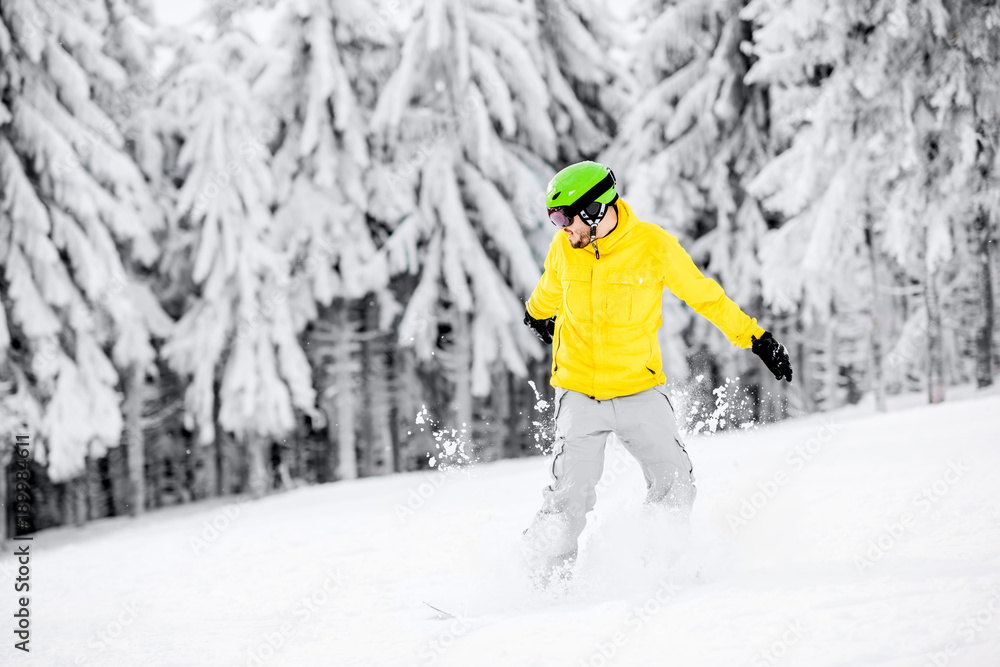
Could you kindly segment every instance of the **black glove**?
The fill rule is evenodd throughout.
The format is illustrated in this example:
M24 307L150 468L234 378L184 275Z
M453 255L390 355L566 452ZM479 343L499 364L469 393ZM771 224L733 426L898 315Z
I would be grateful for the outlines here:
M523 323L530 327L535 335L546 345L551 345L555 329L555 318L540 320L531 317L526 308Z
M774 375L777 380L785 379L790 382L792 378L792 370L786 349L774 339L770 332L765 332L759 339L752 336L752 352L757 355Z

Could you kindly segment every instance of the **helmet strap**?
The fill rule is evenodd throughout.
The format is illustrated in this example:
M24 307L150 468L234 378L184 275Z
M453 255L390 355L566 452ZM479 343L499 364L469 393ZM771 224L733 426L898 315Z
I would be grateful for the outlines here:
M586 213L586 208L580 211L581 219L590 226L591 240L597 259L600 257L597 241L598 227L600 223L606 216L609 204L600 203L600 208L596 215L592 217Z

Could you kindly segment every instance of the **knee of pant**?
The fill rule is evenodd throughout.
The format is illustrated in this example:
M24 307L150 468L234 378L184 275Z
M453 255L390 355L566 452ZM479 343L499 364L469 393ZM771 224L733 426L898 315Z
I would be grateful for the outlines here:
M565 471L563 480L564 494L570 501L579 503L592 508L596 498L596 488L600 480L603 469L599 464L592 462L580 462Z
M552 470L553 475L556 479L556 486L568 488L594 488L600 480L603 470L603 461L581 459L577 457L561 454L553 461Z
M688 480L682 480L678 479L666 487L650 488L646 499L648 503L662 506L667 508L681 510L690 510L694 503L696 496L696 487Z
M680 468L676 463L670 461L662 461L655 464L647 465L644 470L648 486L668 487L676 483L689 483L693 478L689 470Z
M683 471L672 464L660 468L652 479L647 478L647 486L650 496L663 496L672 492L676 494L683 492L688 493L687 489L694 490L694 479L689 471Z
M585 488L567 485L552 492L548 492L546 505L551 511L563 513L572 517L582 517L594 508L596 501L596 485Z

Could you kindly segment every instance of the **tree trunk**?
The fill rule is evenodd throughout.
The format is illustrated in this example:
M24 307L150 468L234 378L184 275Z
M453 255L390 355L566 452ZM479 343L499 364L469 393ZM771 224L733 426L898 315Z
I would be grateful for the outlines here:
M779 411L786 417L796 413L792 408L797 408L801 413L812 414L817 408L814 393L816 386L814 370L812 366L809 340L811 331L806 327L804 314L806 306L800 300L794 311L789 312L787 328L790 353L794 349L793 375L794 379L792 383L782 390L782 394L785 398L784 404ZM766 385L767 380L773 377L764 368L762 371L765 381L762 385L762 390L768 390L775 396L775 391Z
M215 461L216 486L215 493L216 497L221 497L227 493L228 471L226 452L226 445L228 436L217 428L215 440L211 446Z
M793 373L793 377L797 377L798 391L788 391L789 396L800 396L802 412L811 413L815 411L810 393L812 372L809 363L808 349L805 334L799 334L795 346L797 363ZM795 321L801 321L798 317ZM769 377L765 372L765 378Z
M219 495L219 488L220 478L218 468L218 446L206 446L195 443L192 446L198 457L196 492L196 497L200 499L210 498Z
M819 406L822 411L828 411L840 407L838 392L839 384L837 344L836 328L829 323L823 328L825 338L821 358L823 359L821 372L822 386L818 399ZM831 317L831 322L836 320Z
M391 444L391 451L392 467L391 472L398 473L403 471L402 450L402 446L399 429L400 421L399 409L393 400L389 409L390 436Z
M60 497L60 516L57 524L69 526L75 524L74 503L74 493L73 480L71 479L62 483Z
M128 461L126 447L124 443L112 449L107 453L108 471L108 477L110 485L110 513L115 516L127 516L130 512L130 490Z
M330 424L329 431L331 437L336 436L331 444L336 446L335 466L333 476L335 480L349 480L358 478L359 471L356 436L356 402L355 397L357 389L355 381L357 360L355 354L357 343L356 328L352 322L349 302L341 302L333 309L333 337L326 342L331 346L331 369L334 393L332 413L328 415Z
M391 412L392 372L390 357L386 336L378 331L378 308L373 304L366 302L361 305L364 320L362 352L365 422L363 444L365 448L365 474L369 476L386 474L394 471Z
M72 510L73 524L77 526L81 526L85 524L87 520L88 510L87 475L85 474L76 478L72 481Z
M347 373L339 373L337 380L337 393L335 401L335 427L337 435L336 443L337 447L336 467L334 477L338 480L349 480L358 478L358 460L356 448L355 425L355 410L354 389Z
M755 356L752 360L763 380L758 384L756 401L758 417L766 423L774 423L789 417L790 398L795 397L801 414L811 412L807 385L804 375L804 347L802 335L795 328L797 320L794 313L777 319L777 327L780 331L780 339L786 346L793 368L794 381L790 383L775 380L771 374ZM795 366L796 360L790 356L795 351L799 365Z
M455 328L453 332L453 356L450 370L454 387L453 403L454 427L466 439L467 445L471 444L471 438L473 431L472 360L472 344L469 322L469 314L457 310L453 322Z
M267 459L267 439L255 435L246 437L247 470L246 489L253 498L259 498L266 494L271 488L271 481Z
M139 516L145 511L145 442L142 427L142 390L144 379L144 373L138 365L133 365L125 371L123 410L124 422L124 443L128 464L128 496L126 504L132 516Z
M940 304L937 286L936 273L928 267L925 288L925 294L927 317L928 371L928 397L930 404L939 403L945 401L945 382L943 337Z
M100 492L101 490L100 481L100 477L96 462L90 452L92 448L88 447L88 453L84 459L84 473L82 477L82 489L84 505L84 521L91 521L102 517Z
M870 322L871 326L870 339L871 385L875 398L876 411L881 412L886 412L886 402L883 366L882 332L877 260L874 244L873 219L868 214L865 238L869 263L870 277L872 285L872 298L870 308Z
M202 447L206 458L214 459L214 488L211 495L218 497L224 496L233 492L233 481L239 471L235 470L232 452L235 446L232 435L225 432L217 425L214 442L206 445L202 445L196 442L192 446ZM211 489L213 484L209 483Z
M496 416L500 430L500 437L499 450L501 458L510 458L519 456L520 454L512 436L512 417L513 393L515 385L515 375L505 369L500 376L499 381L493 389L495 393ZM524 378L517 378L516 382L526 384L530 377L530 369ZM537 415L537 421L544 424L546 415L542 413ZM544 392L544 386L539 387L540 392Z
M979 262L978 279L983 309L983 318L976 337L976 380L979 389L993 385L993 366L994 302L992 269L990 224L989 217L984 210L979 210L975 222L975 237L978 241L977 258Z
M400 469L404 471L419 469L427 459L423 456L432 449L432 437L424 424L424 431L415 421L424 403L424 388L418 373L418 361L413 348L402 348L397 351L396 363L397 371L396 375L397 381L396 403L399 413L398 422L400 447L397 456Z

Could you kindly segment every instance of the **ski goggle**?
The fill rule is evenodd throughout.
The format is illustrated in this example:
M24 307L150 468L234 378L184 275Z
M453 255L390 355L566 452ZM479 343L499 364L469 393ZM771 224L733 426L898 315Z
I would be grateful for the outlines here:
M576 213L571 213L568 206L563 207L548 208L548 217L552 223L561 229L570 226L573 222ZM593 202L577 213L584 214L584 222L598 215L603 205L597 202Z
M548 218L555 226L561 229L570 226L573 222L573 216L568 215L567 211L567 207L556 207L554 208L548 208Z

